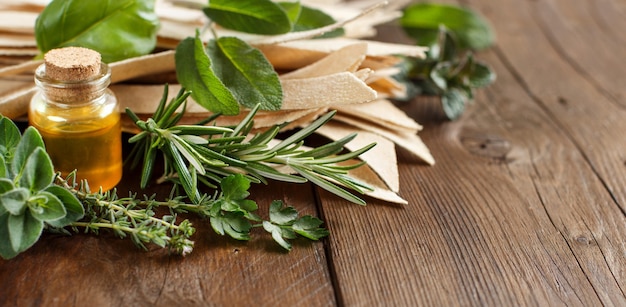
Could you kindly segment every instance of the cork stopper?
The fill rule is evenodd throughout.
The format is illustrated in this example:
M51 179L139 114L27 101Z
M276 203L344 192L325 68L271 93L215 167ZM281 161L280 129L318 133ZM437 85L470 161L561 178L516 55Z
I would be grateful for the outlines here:
M75 82L92 78L100 75L101 59L101 55L97 52L90 49L79 47L68 47L51 50L44 55L44 62L46 66L46 73L48 77L59 81L70 82Z
M108 65L101 63L101 55L97 52L90 49L79 47L66 47L51 50L44 55L44 63L42 66L41 74L36 76L44 85L46 96L50 99L54 101L66 103L81 103L90 101L102 95L104 88L109 84L109 76Z

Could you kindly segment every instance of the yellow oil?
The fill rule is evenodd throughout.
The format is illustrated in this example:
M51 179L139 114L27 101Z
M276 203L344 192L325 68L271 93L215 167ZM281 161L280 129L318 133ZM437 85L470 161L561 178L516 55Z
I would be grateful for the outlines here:
M62 172L63 177L76 169L76 176L78 180L86 179L92 191L97 191L100 187L105 191L111 189L122 179L122 151L120 115L117 111L115 103L96 105L91 104L80 107L66 108L34 103L31 107L29 118L30 124L38 129L41 134L56 171ZM37 101L36 97L33 102Z

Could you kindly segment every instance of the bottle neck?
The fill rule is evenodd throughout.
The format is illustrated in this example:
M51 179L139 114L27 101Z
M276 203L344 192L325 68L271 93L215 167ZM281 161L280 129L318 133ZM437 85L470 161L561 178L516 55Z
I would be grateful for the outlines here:
M46 75L46 69L45 64L40 65L35 72L35 83L42 91L43 96L46 100L60 104L71 105L80 105L89 103L98 100L105 95L107 87L109 86L111 73L108 65L101 62L100 74L85 80L73 81L66 81L53 79Z

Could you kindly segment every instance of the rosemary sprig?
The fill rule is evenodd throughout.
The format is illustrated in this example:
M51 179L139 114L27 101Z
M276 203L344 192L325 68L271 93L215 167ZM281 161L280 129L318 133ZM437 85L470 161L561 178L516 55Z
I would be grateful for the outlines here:
M212 125L205 125L217 117L212 117L196 125L177 125L184 115L186 100L190 93L183 88L174 99L167 103L168 88L166 84L163 96L153 117L143 121L129 109L125 111L142 131L128 141L136 144L131 154L135 166L143 160L141 187L146 187L151 177L158 150L165 158L164 178L182 186L192 203L198 203L200 199L198 182L214 188L221 183L226 176L234 174L243 174L251 181L257 183L267 183L267 179L298 183L310 181L327 190L351 202L364 205L365 201L339 186L341 185L361 193L372 189L369 186L349 176L348 171L364 164L362 163L338 164L353 159L375 146L375 142L353 152L341 154L344 145L354 138L355 134L313 149L305 149L303 140L331 119L335 112L330 112L273 146L270 142L276 137L282 126L276 125L262 133L251 135L254 117L258 109L258 105L235 127L223 127ZM287 166L291 171L278 171L276 166ZM182 106L182 111L176 112Z

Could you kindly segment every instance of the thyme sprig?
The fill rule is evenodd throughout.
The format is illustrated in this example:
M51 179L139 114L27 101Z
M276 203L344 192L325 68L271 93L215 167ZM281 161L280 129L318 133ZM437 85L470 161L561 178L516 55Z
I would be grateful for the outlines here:
M267 179L296 183L311 182L351 202L364 205L365 201L344 189L340 185L361 193L372 189L368 185L349 176L348 171L361 166L365 162L341 163L352 160L373 147L375 143L370 144L358 150L342 154L344 145L352 140L357 134L352 134L344 138L313 149L305 148L303 140L331 119L335 112L327 113L309 125L276 144L272 144L283 125L277 124L263 132L252 135L253 119L258 110L258 106L252 109L249 113L237 126L223 127L207 124L215 121L219 114L208 118L194 125L177 125L184 115L187 99L191 92L182 89L168 104L168 87L165 86L163 96L152 118L142 121L132 110L125 110L128 115L142 131L129 139L129 143L135 143L131 156L135 167L142 161L142 172L141 187L145 188L151 179L158 150L162 153L165 162L163 179L171 181L181 186L194 204L200 202L199 182L214 189L226 176L234 174L243 174L253 183L267 183ZM286 166L287 170L276 168L280 166Z

